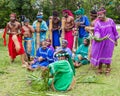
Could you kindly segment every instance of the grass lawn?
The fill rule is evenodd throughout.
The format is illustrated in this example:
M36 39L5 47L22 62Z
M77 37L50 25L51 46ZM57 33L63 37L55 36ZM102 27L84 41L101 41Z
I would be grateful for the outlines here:
M32 73L33 72L29 72L25 69L21 67L20 57L17 57L14 63L10 63L10 60L8 54L7 47L4 47L2 43L3 42L2 37L2 33L0 33L0 96L120 96L120 50L120 43L118 45L115 49L113 57L113 62L111 67L112 69L110 76L100 75L96 75L95 70L91 70L89 65L86 65L76 69L76 79L77 83L75 87L72 91L64 92L58 92L46 91L44 92L40 91L36 91L32 89L30 85L28 85L26 81L28 76L31 74L36 74L36 72ZM96 83L83 83L84 79L90 77L94 77L98 80L97 81ZM118 41L119 43L120 41L119 39ZM50 95L47 95L48 94Z

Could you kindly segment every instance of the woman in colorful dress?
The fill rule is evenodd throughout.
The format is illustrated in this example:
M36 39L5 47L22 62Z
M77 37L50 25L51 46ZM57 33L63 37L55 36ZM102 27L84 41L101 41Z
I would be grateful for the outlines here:
M119 38L118 33L116 29L116 26L114 22L111 18L107 18L106 16L106 12L105 7L104 9L103 7L99 9L98 14L98 19L95 24L94 32L94 36L98 37L96 38L105 38L103 37L108 36L108 39L104 40L104 39L102 41L98 42L97 40L93 40L92 45L91 59L91 63L95 66L98 66L98 73L102 74L101 73L103 72L102 67L103 63L104 64L106 65L106 69L105 73L108 74L109 74L111 70L110 66L112 61L112 57L115 44L116 46L117 44L117 39Z

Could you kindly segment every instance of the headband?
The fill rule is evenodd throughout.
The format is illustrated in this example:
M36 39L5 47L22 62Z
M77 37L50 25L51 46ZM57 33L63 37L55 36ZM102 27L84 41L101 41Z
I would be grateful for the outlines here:
M38 15L37 18L38 19L42 19L44 17L42 15Z
M102 10L104 11L98 11L97 14L102 14L106 12L106 10Z

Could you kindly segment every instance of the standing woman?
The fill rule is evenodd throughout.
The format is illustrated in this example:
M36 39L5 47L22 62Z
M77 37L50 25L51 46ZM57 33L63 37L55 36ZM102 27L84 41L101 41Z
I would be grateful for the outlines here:
M116 29L116 26L114 22L111 18L107 18L106 15L106 11L104 7L101 7L98 12L98 19L96 23L95 24L94 32L94 36L100 39L104 38L104 37L108 36L108 39L104 40L104 39L101 41L100 42L96 40L93 40L92 45L91 61L91 63L95 65L96 66L98 66L98 73L102 74L101 73L103 72L102 67L103 64L107 65L106 66L106 72L105 70L106 75L110 73L111 69L110 67L112 59L113 52L115 44L116 46L117 44L117 39L119 38L118 33Z

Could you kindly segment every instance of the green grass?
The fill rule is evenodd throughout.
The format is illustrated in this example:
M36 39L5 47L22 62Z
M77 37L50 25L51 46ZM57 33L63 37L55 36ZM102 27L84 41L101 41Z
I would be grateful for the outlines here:
M7 47L4 47L2 43L1 32L0 35L0 73L0 96L48 96L45 94L55 94L51 96L55 96L61 95L70 96L120 96L120 61L120 43L115 49L113 57L113 62L111 67L112 69L110 76L100 75L96 75L95 70L91 70L89 65L86 65L81 67L76 70L76 79L77 83L73 90L66 92L58 92L48 91L44 92L40 91L40 92L33 90L26 80L27 80L28 75L32 74L32 72L29 72L25 69L21 67L21 64L20 57L17 57L14 63L10 63L10 60L8 54ZM81 83L83 82L81 81L90 76L94 76L97 78L97 82L95 83ZM36 72L33 73L36 74ZM118 41L119 42L120 42L120 40Z

